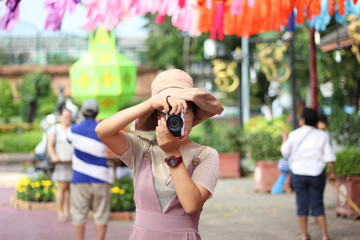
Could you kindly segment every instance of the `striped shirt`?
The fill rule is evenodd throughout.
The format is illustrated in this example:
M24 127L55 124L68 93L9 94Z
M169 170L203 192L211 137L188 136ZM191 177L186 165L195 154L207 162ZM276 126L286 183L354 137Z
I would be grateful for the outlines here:
M95 129L98 123L93 119L86 119L79 124L73 125L68 133L67 138L69 142L73 145L74 149L74 153L72 159L73 177L72 182L73 184L80 183L112 183L107 164L107 148L105 144L100 140L95 132Z

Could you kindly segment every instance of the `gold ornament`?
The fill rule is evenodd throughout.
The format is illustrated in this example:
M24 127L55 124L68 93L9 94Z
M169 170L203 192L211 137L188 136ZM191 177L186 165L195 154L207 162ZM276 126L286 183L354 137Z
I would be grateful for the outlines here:
M283 61L284 53L286 52L288 45L287 43L278 46L275 44L270 44L260 43L256 45L256 49L260 50L259 56L259 60L262 65L262 69L268 81L275 81L281 83L287 80L290 76L291 70L288 64ZM285 71L281 76L278 70L283 69Z
M348 21L350 22L347 27L348 33L352 40L353 40L353 44L351 49L352 53L356 56L358 62L360 63L360 35L358 31L360 30L360 21L358 17L358 16L350 14L347 18Z
M214 59L216 60L212 60L213 67L213 71L215 76L215 80L214 80L220 90L227 92L232 92L236 90L238 88L239 84L239 79L236 73L237 62L235 61L230 62L218 59Z

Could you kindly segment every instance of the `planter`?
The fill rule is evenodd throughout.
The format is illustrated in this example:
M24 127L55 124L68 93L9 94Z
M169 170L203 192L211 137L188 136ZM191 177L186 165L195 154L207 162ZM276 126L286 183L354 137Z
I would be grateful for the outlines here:
M111 212L110 219L110 220L121 221L130 221L135 220L135 211L131 211L133 212Z
M336 179L336 183L339 187L342 192L349 198L359 207L360 205L360 176L351 176L347 177L339 177ZM359 218L360 216L349 204L346 200L345 196L344 198L340 193L337 193L337 205L335 210L336 214L350 218Z
M219 156L219 177L222 178L239 178L240 176L240 154L238 153L220 153Z
M111 212L110 215L110 220L119 221L131 221L135 219L135 211L127 212L129 211L125 211L121 212ZM88 218L89 220L93 220L93 212L90 210L88 214Z
M256 164L254 175L254 187L255 191L264 192L270 192L277 179L280 175L281 173L277 168L277 161L270 161L272 162L264 161L257 161ZM283 187L283 192L289 192L291 191L290 184L290 176L289 173Z
M56 206L55 202L36 202L22 201L17 199L15 195L9 198L9 205L14 208L16 209L25 210L47 210L56 211Z
M57 211L56 203L54 202L31 202L18 200L15 195L10 197L9 201L9 205L14 208L16 209L23 210L46 210ZM111 212L110 216L110 220L119 221L131 221L135 219L135 211L128 212L124 211L125 212ZM88 219L93 220L93 214L91 210L90 210L88 214Z

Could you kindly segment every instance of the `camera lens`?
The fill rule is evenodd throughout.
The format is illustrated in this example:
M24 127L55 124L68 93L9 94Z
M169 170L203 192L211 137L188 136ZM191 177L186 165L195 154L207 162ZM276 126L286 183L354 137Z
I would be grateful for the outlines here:
M182 128L184 123L183 122L182 118L178 115L170 115L168 118L166 123L168 128L170 131L171 132L180 132Z

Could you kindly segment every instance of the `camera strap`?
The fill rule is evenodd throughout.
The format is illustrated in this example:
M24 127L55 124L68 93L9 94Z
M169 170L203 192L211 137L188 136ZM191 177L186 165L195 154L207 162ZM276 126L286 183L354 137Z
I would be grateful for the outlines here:
M166 98L166 101L170 108L170 112L172 107L170 104L168 100L168 99L170 96L169 94Z

